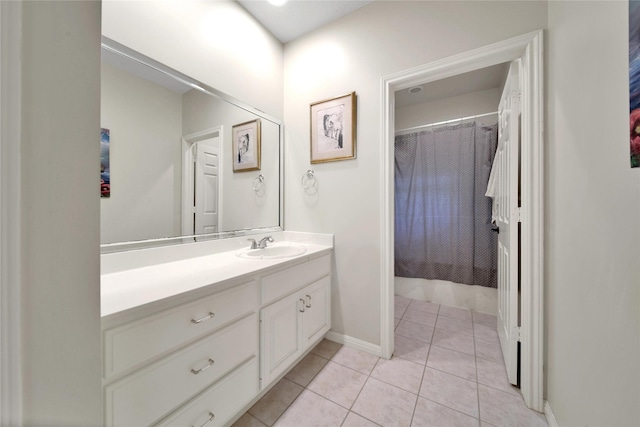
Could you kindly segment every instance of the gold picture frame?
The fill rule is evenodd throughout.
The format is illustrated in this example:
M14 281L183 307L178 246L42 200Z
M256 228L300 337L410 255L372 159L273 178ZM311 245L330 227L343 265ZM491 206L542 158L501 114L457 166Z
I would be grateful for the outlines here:
M240 172L260 170L261 166L261 123L260 119L250 121L232 126L232 156L233 172Z
M317 102L310 105L310 157L311 164L351 159L356 159L356 134L357 122L356 93L352 92L338 97Z

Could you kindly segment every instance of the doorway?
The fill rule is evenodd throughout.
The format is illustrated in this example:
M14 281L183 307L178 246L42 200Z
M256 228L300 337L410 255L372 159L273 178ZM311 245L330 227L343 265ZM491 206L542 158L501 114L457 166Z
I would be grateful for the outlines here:
M222 128L218 127L183 137L182 215L182 234L186 236L213 233L218 232L221 220L220 197L220 192L222 176L221 165L221 150Z
M509 69L509 63L504 63L395 92L395 213L395 294L404 297L423 299L435 303L466 308L479 312L497 314L497 228L492 222L492 200L486 194L498 140L498 114L501 95Z
M506 62L522 60L522 91L521 192L522 207L521 212L521 325L519 331L521 346L521 391L528 407L543 412L543 289L542 285L543 261L542 233L543 229L543 189L542 185L543 169L542 125L543 115L542 90L543 77L542 58L543 32L537 31L391 75L382 78L381 157L381 197L382 201L381 230L381 352L383 357L390 358L393 352L394 236L394 163L395 95L396 91L435 81Z

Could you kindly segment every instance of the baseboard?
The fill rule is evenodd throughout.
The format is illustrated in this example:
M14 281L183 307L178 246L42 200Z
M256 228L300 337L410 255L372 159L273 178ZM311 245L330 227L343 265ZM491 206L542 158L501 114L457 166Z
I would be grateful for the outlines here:
M331 341L353 348L372 354L381 358L382 352L380 345L375 345L368 342L357 339L352 337L337 333L333 331L329 331L325 336L325 338Z
M544 408L544 414L547 420L549 427L559 427L548 401L545 401Z

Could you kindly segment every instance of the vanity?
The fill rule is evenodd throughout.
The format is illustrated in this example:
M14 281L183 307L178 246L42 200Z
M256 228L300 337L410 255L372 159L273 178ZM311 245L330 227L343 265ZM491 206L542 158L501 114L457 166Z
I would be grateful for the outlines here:
M274 234L275 241L261 257L248 249L244 238L231 239L223 245L245 245L240 249L215 252L216 242L193 243L201 247L157 248L103 255L102 296L103 384L104 392L105 426L224 426L233 421L245 411L322 339L331 326L331 278L332 236L281 232ZM151 259L167 259L166 263L154 263ZM178 256L172 259L166 254L173 250ZM193 256L192 250L200 251L201 256Z
M103 360L104 425L109 426L223 426L231 424L294 366L331 329L331 280L333 236L283 231L283 122L110 39L103 37L101 89L101 325ZM239 137L243 138L258 165L239 167ZM249 124L253 127L250 140L241 129Z

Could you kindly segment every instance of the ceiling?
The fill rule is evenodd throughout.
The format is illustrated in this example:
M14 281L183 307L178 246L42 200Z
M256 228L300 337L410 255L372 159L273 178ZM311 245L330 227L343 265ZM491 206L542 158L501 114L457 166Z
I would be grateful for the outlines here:
M289 42L305 34L323 26L372 2L374 0L290 0L282 6L275 6L264 0L236 0L270 32L283 43Z

